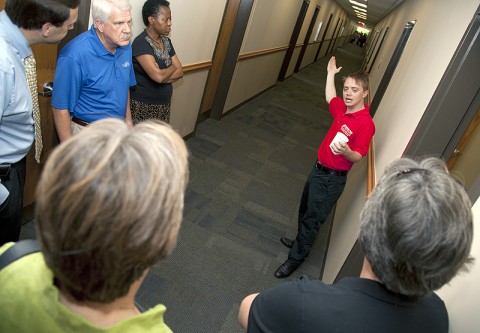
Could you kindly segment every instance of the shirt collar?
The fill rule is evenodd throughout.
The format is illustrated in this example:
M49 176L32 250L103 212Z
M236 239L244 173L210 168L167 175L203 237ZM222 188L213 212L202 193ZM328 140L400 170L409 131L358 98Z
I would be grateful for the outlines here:
M93 38L93 48L95 53L100 56L106 55L110 55L117 56L123 51L125 47L121 46L118 46L116 50L115 54L107 50L101 41L98 35L97 34L93 24L92 24L90 29L89 30L89 35L90 33L92 40Z
M349 115L355 118L355 119L359 119L366 116L370 116L370 112L369 111L370 107L368 104L364 104L365 108L361 110L351 113L345 113L345 115Z

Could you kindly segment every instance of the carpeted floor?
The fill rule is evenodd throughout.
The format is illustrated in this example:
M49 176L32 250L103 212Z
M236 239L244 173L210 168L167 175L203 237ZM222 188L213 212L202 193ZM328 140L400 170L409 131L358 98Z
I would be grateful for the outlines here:
M284 281L274 278L273 273L286 258L288 251L278 240L283 236L294 237L296 233L296 217L301 194L305 180L313 165L318 147L332 121L324 96L326 65L331 55L321 59L232 112L220 121L208 119L198 125L195 136L187 141L190 152L190 181L186 193L184 219L179 235L178 244L171 257L157 264L149 273L137 296L138 301L145 309L163 302L167 307L165 321L175 332L202 333L222 332L227 333L242 332L236 320L240 302L246 295L273 287ZM324 260L331 225L328 221L323 227L312 251L306 261L289 279L305 274L313 278L319 278ZM332 53L337 57L337 66L343 66L342 74L360 69L363 49L348 44ZM34 238L33 220L23 226L22 238ZM337 75L337 93L341 95L341 75Z

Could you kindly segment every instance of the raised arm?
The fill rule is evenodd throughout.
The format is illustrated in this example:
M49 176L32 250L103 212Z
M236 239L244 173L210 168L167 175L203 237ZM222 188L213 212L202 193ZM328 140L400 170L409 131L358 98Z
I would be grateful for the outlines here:
M330 103L331 99L332 99L337 96L336 92L335 83L334 78L335 80L335 74L339 72L342 68L341 66L337 68L336 64L336 60L334 56L332 56L328 63L327 68L327 76L325 90L325 95L327 103Z

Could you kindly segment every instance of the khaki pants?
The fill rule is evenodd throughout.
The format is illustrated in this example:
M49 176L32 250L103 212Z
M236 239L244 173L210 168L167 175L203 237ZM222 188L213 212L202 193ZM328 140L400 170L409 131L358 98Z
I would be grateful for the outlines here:
M78 133L85 128L85 127L78 124L72 121L71 122L72 135L74 135Z

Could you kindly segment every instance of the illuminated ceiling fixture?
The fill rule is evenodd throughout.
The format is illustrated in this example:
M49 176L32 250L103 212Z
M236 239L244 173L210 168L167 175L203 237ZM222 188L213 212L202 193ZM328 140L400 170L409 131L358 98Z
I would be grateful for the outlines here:
M367 8L367 5L363 3L358 2L353 0L349 0L349 1L352 5L356 5L360 7Z
M366 13L368 11L366 9L355 6L352 6L352 8L357 9L355 10L361 11Z

